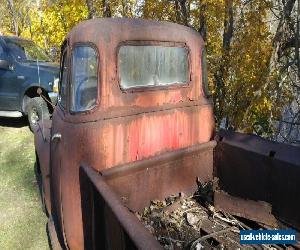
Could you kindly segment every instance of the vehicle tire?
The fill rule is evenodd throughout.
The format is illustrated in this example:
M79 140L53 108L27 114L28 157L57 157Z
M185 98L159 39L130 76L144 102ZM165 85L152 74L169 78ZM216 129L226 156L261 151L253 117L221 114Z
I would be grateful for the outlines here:
M55 228L54 222L52 218L53 217L49 217L46 227L47 234L48 238L48 243L51 250L62 250L61 244L59 242Z
M33 132L38 126L38 122L41 120L49 120L50 118L50 114L48 109L47 104L43 99L42 97L33 97L35 98L31 98L28 104L26 109L27 113L30 130Z
M41 204L42 210L48 217L48 213L46 205L44 191L44 187L41 173L39 169L38 163L36 162L34 166L34 170L36 179L38 185L40 197L41 199Z

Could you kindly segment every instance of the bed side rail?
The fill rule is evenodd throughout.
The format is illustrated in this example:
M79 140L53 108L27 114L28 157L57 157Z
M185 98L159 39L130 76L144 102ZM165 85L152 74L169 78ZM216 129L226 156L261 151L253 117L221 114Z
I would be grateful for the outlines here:
M82 206L83 225L84 233L84 241L85 249L161 249L161 247L152 235L147 230L134 214L125 207L113 191L106 183L103 177L97 172L91 168L83 165L80 169L80 179Z
M219 134L219 139L214 156L214 176L217 177L219 184L214 197L216 207L236 215L260 222L272 226L283 226L279 223L283 222L290 226L300 229L300 190L299 186L300 174L300 148L286 144L269 141L254 135L243 134L222 130Z

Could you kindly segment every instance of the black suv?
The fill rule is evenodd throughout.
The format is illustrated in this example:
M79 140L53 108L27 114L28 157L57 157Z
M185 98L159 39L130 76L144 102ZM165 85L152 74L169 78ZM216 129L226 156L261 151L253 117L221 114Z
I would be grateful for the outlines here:
M40 119L49 119L53 110L54 104L56 103L58 88L59 69L58 65L51 63L49 57L45 54L43 50L36 46L32 41L23 39L16 37L0 36L0 116L13 117L19 117L23 115L28 115L29 124L31 129L34 129Z

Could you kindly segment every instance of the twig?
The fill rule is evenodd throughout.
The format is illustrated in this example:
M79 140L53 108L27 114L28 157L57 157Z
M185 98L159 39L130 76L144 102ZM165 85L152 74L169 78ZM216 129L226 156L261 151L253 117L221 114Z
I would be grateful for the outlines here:
M185 213L192 211L196 211L194 210L198 211L201 210L199 211L203 211L201 208L197 207L194 207L187 209L182 212Z
M234 216L229 213L222 212L225 214L229 217L237 222L237 226L238 224L244 231L246 229L251 230L251 228L244 223L241 222L237 220Z
M215 232L212 233L201 237L194 241L191 246L191 249L194 249L197 244L210 238L216 236L227 232L233 230L237 228L234 226L228 228Z
M162 236L159 237L166 240L169 240L176 243L177 242L185 243L184 242L186 241L178 240L175 239L168 237L169 238Z

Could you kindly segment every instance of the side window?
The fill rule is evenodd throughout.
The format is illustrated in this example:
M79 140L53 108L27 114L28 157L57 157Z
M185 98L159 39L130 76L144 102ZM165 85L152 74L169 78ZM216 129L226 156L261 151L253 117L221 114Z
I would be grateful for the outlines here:
M71 100L70 111L77 112L89 110L96 106L97 97L98 75L98 63L96 51L93 48L86 45L81 45L75 47L73 51L72 62L72 70L71 93Z
M4 58L4 51L2 46L0 42L0 59L3 60Z
M208 82L208 78L207 63L207 58L206 60L207 56L206 51L204 48L202 51L201 68L202 66L202 86L204 93L207 96L205 97L209 97L210 95Z
M67 87L67 77L68 63L67 56L67 52L66 49L63 53L62 57L61 70L61 74L60 78L61 80L59 88L59 96L58 100L63 107L66 108Z

